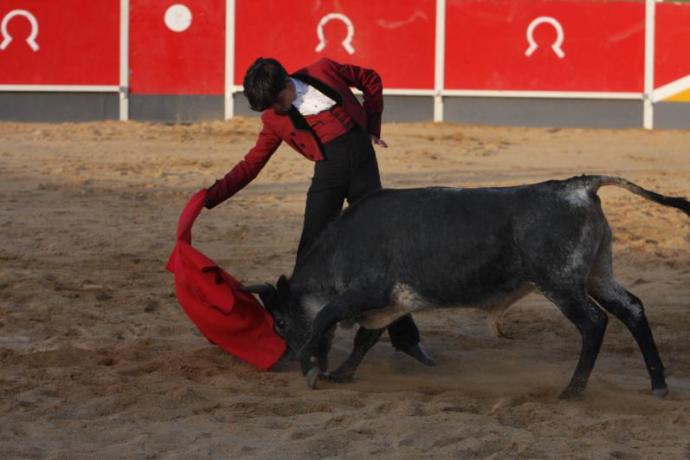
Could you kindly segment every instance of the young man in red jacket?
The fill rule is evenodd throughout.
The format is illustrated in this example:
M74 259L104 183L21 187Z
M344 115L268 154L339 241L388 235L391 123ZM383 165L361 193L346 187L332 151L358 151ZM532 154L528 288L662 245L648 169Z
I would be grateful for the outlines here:
M290 75L275 59L258 58L248 70L244 79L244 92L253 110L262 112L261 118L263 125L256 144L238 164L208 190L205 206L210 209L232 196L253 180L283 141L305 157L315 162L314 174L307 196L303 229L297 253L297 264L326 225L340 213L345 199L351 204L368 193L382 187L373 144L388 147L380 137L381 117L383 109L382 84L379 75L373 70L323 59ZM419 345L419 332L411 316L407 315L391 324L388 329L393 346L428 365L434 365L433 361ZM362 106L349 88L355 87L362 91L364 102Z

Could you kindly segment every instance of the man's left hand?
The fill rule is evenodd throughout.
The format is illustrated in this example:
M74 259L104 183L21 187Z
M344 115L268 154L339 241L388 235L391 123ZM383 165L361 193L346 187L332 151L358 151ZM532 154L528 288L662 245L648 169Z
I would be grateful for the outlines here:
M370 137L372 142L377 145L386 148L388 148L388 144L382 139L379 138L372 134Z

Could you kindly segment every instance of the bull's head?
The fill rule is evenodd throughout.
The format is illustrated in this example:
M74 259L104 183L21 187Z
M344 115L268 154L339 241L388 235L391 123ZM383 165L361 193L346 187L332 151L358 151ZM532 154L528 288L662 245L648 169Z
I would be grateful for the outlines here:
M264 306L274 319L274 329L287 343L292 352L298 355L300 350L307 341L310 335L310 323L299 306L296 296L291 292L289 280L282 274L277 282L275 287L269 283L247 286L243 288L246 292L258 294Z

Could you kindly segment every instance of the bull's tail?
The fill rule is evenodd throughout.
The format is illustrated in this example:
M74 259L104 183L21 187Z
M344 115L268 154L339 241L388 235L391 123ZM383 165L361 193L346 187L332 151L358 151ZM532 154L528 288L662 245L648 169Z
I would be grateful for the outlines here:
M690 201L683 197L676 197L666 196L646 189L632 182L620 177L604 176L582 176L577 179L584 180L591 192L596 193L599 188L603 186L607 186L611 185L623 188L635 194L662 205L677 208L690 216Z

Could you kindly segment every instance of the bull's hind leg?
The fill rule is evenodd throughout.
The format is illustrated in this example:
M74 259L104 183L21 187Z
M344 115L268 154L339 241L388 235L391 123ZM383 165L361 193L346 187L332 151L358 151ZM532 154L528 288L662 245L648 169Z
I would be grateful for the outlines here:
M642 302L635 296L613 280L606 282L598 280L591 285L590 295L603 307L624 323L631 333L641 350L651 381L653 395L664 398L668 393L668 388L665 381L664 367L659 355L644 309Z
M333 372L324 374L325 378L339 383L343 383L351 381L357 368L366 354L377 342L385 329L367 329L360 327L357 332L355 337L353 350L346 360Z
M556 289L540 286L540 290L551 300L578 329L582 337L582 346L579 360L571 380L560 396L562 400L580 396L585 389L601 347L608 320L607 315L586 295L584 287L576 289Z
M668 392L664 374L664 367L661 360L646 317L643 304L638 298L616 282L612 273L610 239L601 247L588 281L589 294L603 307L624 323L631 333L641 350L651 381L653 395L660 397L666 396Z

